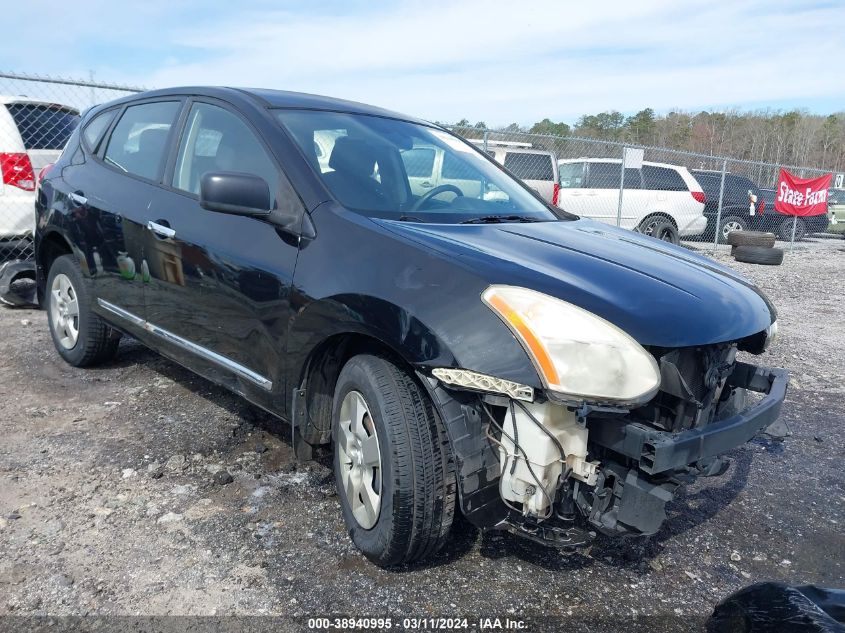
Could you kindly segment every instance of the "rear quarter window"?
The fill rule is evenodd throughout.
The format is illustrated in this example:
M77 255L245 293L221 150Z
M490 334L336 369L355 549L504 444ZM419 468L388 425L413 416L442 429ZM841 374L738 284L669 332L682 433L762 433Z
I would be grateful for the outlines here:
M24 103L10 103L5 106L16 124L26 150L59 150L63 149L80 119L79 115L73 111L59 106Z
M520 179L527 180L555 181L552 156L548 154L524 152L506 152L503 166Z
M103 134L115 116L117 110L112 110L100 114L96 116L89 122L85 126L82 131L83 137L88 148L92 151L96 151L97 145Z
M644 165L642 171L645 189L664 191L689 191L688 186L679 172L673 169L648 165Z

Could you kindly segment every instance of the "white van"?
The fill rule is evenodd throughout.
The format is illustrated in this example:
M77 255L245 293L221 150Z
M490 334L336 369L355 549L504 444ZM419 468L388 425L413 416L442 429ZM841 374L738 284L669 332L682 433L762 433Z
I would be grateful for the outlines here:
M0 95L0 241L30 236L34 230L36 187L36 177L43 167L56 161L79 120L79 111L66 106L19 97Z
M475 172L469 169L452 154L448 154L439 149L427 146L418 146L402 152L402 157L413 194L419 196L434 187L446 184L455 185L463 191L466 197L481 197L480 183ZM556 156L552 152L536 149L495 145L491 142L488 146L487 154L536 191L548 202L555 204L558 189ZM485 191L483 197L489 199L495 198L497 192ZM472 143L481 148L483 141L469 138Z
M667 219L674 224L681 238L703 234L707 224L704 212L706 198L701 186L685 167L644 161L641 169L626 168L621 219L621 227L649 234L656 224ZM561 208L577 215L616 225L621 174L621 159L599 158L559 159L558 166L560 189L557 205Z

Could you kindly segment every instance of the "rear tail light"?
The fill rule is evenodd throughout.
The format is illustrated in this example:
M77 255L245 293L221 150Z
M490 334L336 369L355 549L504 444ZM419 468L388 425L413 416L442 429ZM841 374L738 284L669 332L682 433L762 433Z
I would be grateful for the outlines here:
M2 180L4 184L11 185L27 191L34 191L35 187L35 177L32 165L28 155L25 153L0 153L0 173L2 173Z
M702 203L702 204L706 203L706 197L704 192L702 191L692 191L691 193L693 198L698 202Z
M560 189L560 184L556 182L555 181L553 188L552 204L556 205L558 204Z
M37 182L36 184L40 186L41 183L48 174L55 164L49 163L42 168L39 172L37 178Z
M760 214L764 213L765 207L765 202L761 195L758 204L758 211Z

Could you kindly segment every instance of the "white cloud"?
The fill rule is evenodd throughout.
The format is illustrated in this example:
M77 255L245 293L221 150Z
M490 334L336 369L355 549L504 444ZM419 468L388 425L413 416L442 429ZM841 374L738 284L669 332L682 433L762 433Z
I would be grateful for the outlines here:
M329 15L318 2L302 7L204 11L203 4L173 7L162 0L151 0L140 15L99 0L82 4L98 14L92 23L72 18L58 39L69 55L66 63L84 64L68 40L70 32L83 49L84 38L107 34L99 47L107 52L110 45L134 45L147 66L127 68L105 54L97 62L98 78L133 81L149 86L216 84L269 87L321 93L368 102L432 119L455 120L464 116L489 123L530 122L543 117L571 120L582 113L610 109L630 111L649 106L659 110L780 101L799 103L845 96L843 84L835 80L845 5L801 5L783 1L650 0L579 3L542 0L518 3L501 0L470 0L452 3L414 0L395 3L363 3L338 15ZM38 26L48 33L54 26L49 23Z

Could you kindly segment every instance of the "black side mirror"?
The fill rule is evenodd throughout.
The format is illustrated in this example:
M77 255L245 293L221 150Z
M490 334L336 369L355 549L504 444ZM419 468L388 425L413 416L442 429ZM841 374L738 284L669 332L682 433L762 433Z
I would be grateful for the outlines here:
M270 212L270 194L268 185L265 180L255 175L238 172L207 172L201 176L200 189L200 205L207 210L236 215L257 216L267 216Z

